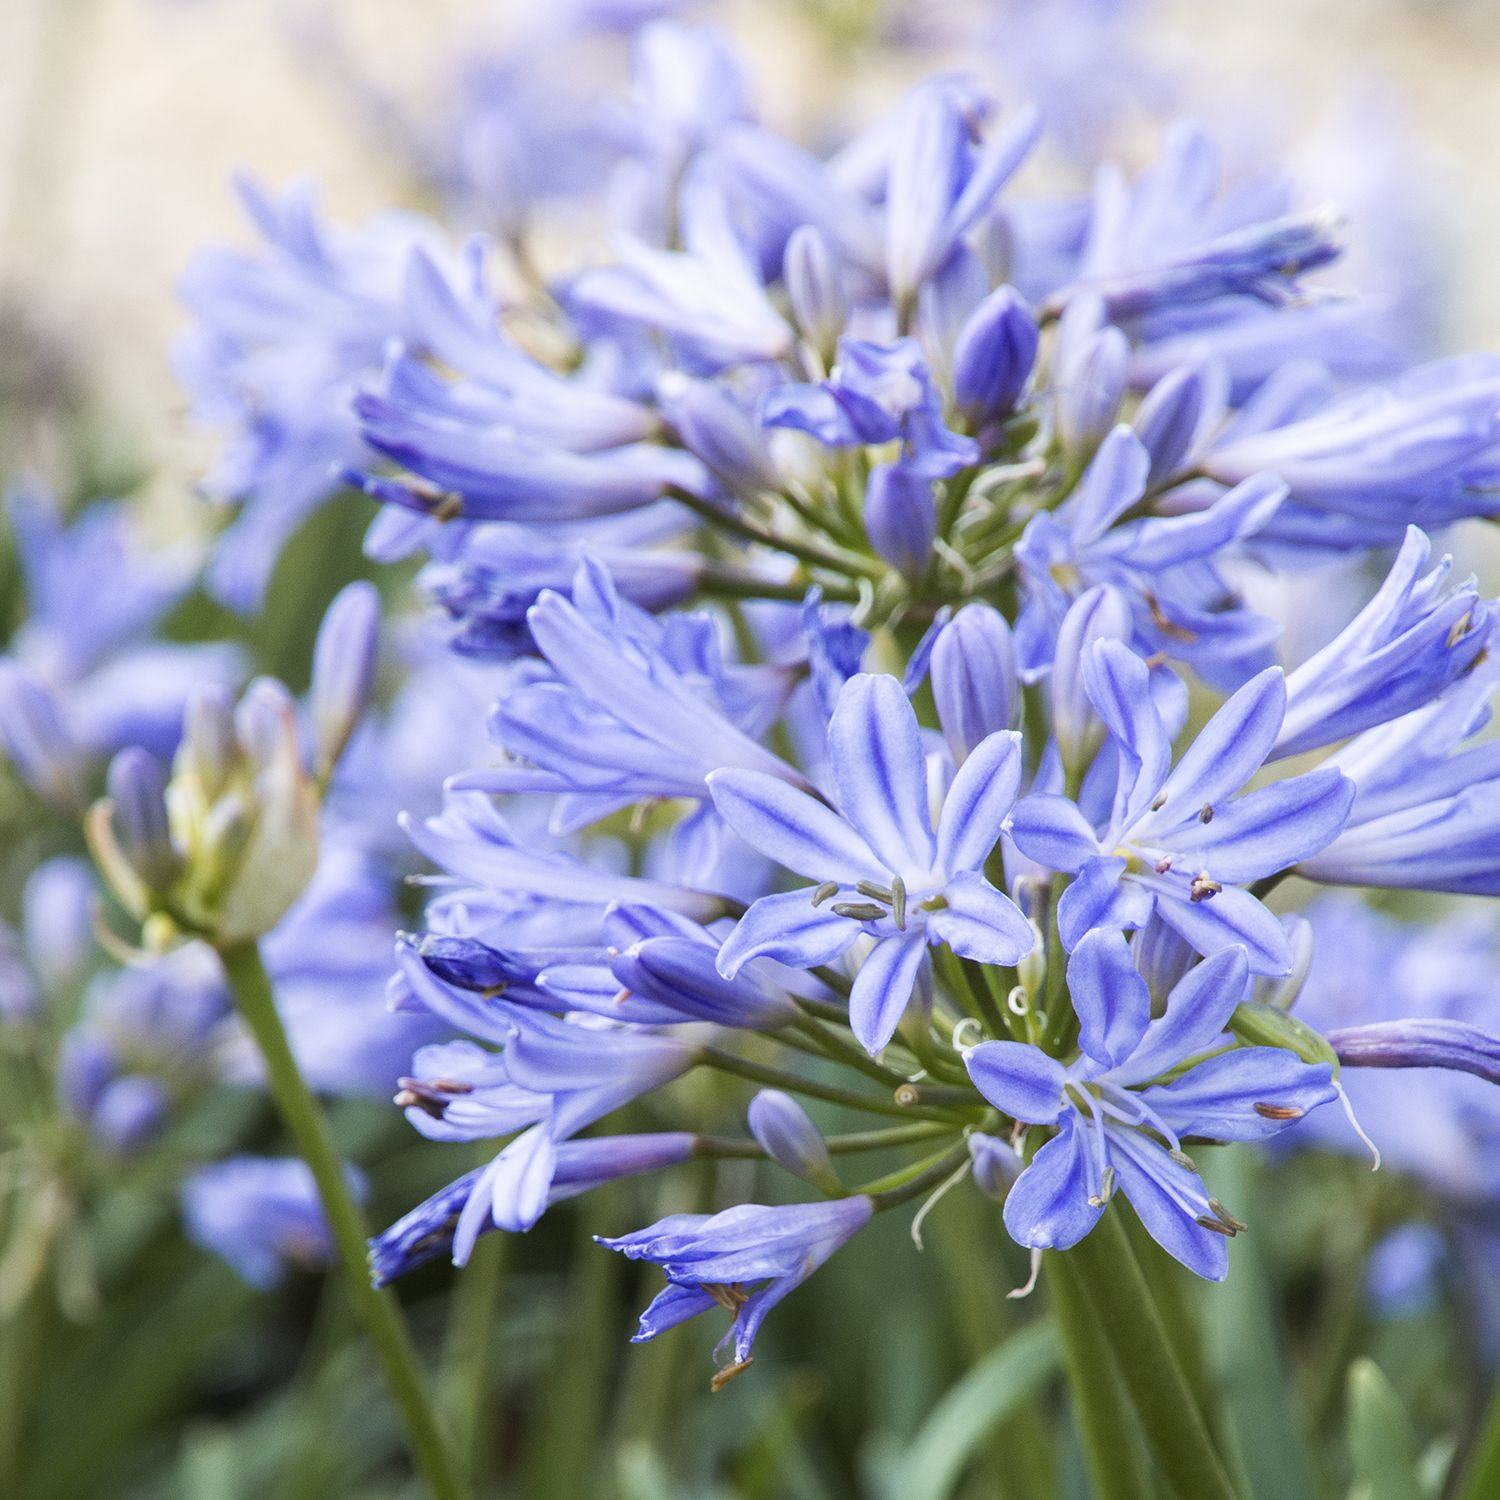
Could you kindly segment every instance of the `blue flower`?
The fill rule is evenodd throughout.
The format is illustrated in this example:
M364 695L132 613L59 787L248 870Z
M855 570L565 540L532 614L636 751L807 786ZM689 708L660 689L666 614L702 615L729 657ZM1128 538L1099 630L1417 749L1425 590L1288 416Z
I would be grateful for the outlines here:
M996 732L977 745L952 781L934 834L929 816L926 762L915 714L899 683L892 677L862 674L846 683L828 728L828 749L836 808L763 772L727 769L714 772L707 780L719 813L749 845L817 883L818 887L765 896L753 904L720 951L719 971L730 978L750 959L765 955L800 968L828 963L865 934L876 939L855 980L850 999L850 1024L861 1043L874 1054L894 1035L917 981L928 943L945 943L957 953L990 964L1011 965L1033 945L1032 927L1016 906L989 883L982 872L1018 790L1021 771L1019 735Z
M901 440L905 471L927 478L949 477L979 458L975 440L950 431L945 425L942 401L916 339L904 338L885 344L846 337L839 342L837 361L828 379L819 383L776 386L761 399L760 420L765 426L793 428L808 433L826 446L876 445Z
M1317 748L1396 718L1434 698L1475 665L1493 632L1494 605L1478 598L1474 579L1445 592L1452 561L1445 557L1428 575L1420 575L1432 548L1427 536L1415 527L1409 527L1400 552L1380 590L1332 642L1301 665L1287 679L1287 713L1272 756L1288 756Z
M1323 883L1440 891L1458 894L1500 894L1500 743L1490 739L1464 745L1490 718L1489 700L1500 677L1500 662L1488 656L1432 702L1360 734L1327 758L1358 788L1345 829L1321 851L1313 851L1298 872Z
M1120 425L1108 433L1078 485L1060 507L1032 518L1015 549L1029 597L1017 628L1023 662L1032 669L1051 659L1060 625L1071 600L1093 585L1110 584L1129 601L1144 653L1160 652L1188 663L1212 685L1235 687L1258 665L1268 664L1275 624L1241 606L1219 573L1214 561L1265 526L1285 497L1285 487L1271 474L1250 478L1199 511L1120 522L1144 499L1152 458L1128 427Z
M222 1257L243 1280L265 1291L280 1283L291 1268L319 1270L331 1263L334 1248L311 1172L302 1160L241 1155L197 1169L182 1186L181 1203L187 1234L197 1245ZM345 1166L345 1175L356 1198L365 1196L365 1181L356 1168Z
M1103 831L1097 831L1074 803L1053 793L1032 794L1015 808L1010 832L1021 851L1049 868L1074 875L1057 906L1058 925L1064 943L1072 950L1092 927L1142 927L1154 911L1200 953L1211 955L1235 944L1247 948L1252 973L1285 973L1292 960L1280 923L1241 885L1285 869L1330 844L1345 824L1356 789L1337 769L1323 768L1234 797L1269 755L1282 723L1287 692L1280 669L1271 668L1252 679L1222 706L1173 768L1170 743L1150 691L1147 665L1118 641L1102 640L1090 646L1085 666L1087 695L1114 738L1119 758L1113 807Z
M965 1064L978 1090L996 1107L1022 1122L1058 1127L1011 1188L1004 1207L1005 1225L1017 1242L1034 1248L1068 1249L1091 1231L1118 1185L1157 1244L1198 1275L1218 1281L1227 1273L1226 1238L1243 1228L1209 1193L1181 1148L1184 1135L1229 1142L1263 1140L1335 1096L1328 1064L1308 1064L1283 1048L1221 1048L1230 1015L1245 996L1249 970L1243 948L1229 947L1191 969L1170 991L1163 1014L1153 1020L1150 993L1119 933L1094 930L1079 942L1068 963L1068 988L1080 1025L1080 1056L1067 1066L1030 1045L1006 1041L985 1042L965 1052Z
M643 1313L634 1342L643 1342L716 1305L730 1312L733 1322L721 1345L730 1344L734 1361L716 1377L716 1386L748 1364L761 1324L769 1311L869 1222L873 1209L871 1198L860 1195L824 1203L786 1206L739 1205L715 1215L673 1214L644 1230L615 1238L595 1237L598 1243L634 1259L660 1264L670 1284Z

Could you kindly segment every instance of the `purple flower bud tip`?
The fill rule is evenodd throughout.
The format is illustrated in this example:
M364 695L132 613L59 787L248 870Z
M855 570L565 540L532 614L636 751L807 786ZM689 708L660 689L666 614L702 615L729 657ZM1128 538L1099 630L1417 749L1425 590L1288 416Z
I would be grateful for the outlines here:
M956 405L974 425L1004 417L1014 408L1032 372L1039 345L1039 326L1023 298L1012 288L1004 285L985 298L962 329L955 348L953 377Z
M800 1104L785 1092L773 1088L758 1092L748 1108L748 1122L752 1134L773 1161L795 1176L827 1190L838 1191L838 1182L824 1139Z
M372 699L377 662L380 619L380 598L375 586L365 580L348 584L331 603L320 628L315 649L311 693L311 707L316 763L320 777L327 778Z
M180 868L180 859L172 843L165 796L166 786L164 770L152 755L138 747L128 747L113 758L107 773L107 790L113 806L114 825L120 848L148 890L159 892L169 886Z

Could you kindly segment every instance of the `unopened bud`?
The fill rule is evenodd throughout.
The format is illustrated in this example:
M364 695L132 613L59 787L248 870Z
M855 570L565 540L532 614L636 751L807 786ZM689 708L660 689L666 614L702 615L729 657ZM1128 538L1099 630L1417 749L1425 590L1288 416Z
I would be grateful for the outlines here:
M931 652L930 679L938 717L955 763L961 764L974 747L990 734L1011 728L1019 703L1016 654L1010 627L999 612L985 604L967 604L938 635Z
M118 847L149 892L165 892L181 869L181 860L173 845L165 795L166 781L162 767L150 753L139 747L127 747L114 757L107 771L107 787L112 809L112 819Z
M671 371L659 383L658 394L663 410L686 448L702 461L727 488L738 494L756 494L780 489L781 483L765 433L726 389L711 381L693 379Z
M802 1107L789 1095L779 1090L768 1089L758 1092L749 1105L748 1120L752 1134L771 1158L790 1173L824 1190L839 1192L839 1184L824 1140Z
M917 578L927 567L936 533L937 517L931 482L901 463L876 466L868 477L864 510L865 526L872 547L881 558L909 578Z
M848 301L844 286L844 273L838 255L824 234L813 225L802 225L788 238L784 259L784 280L794 320L801 334L822 356L826 364L831 363L848 316Z
M954 351L954 388L957 407L974 426L1006 416L1015 407L1034 366L1039 343L1039 329L1024 299L1013 288L1003 285L988 295L974 311L962 329Z
M310 704L316 774L325 783L372 699L377 665L380 622L380 598L375 586L367 581L355 581L339 592L325 613L316 641L310 692Z

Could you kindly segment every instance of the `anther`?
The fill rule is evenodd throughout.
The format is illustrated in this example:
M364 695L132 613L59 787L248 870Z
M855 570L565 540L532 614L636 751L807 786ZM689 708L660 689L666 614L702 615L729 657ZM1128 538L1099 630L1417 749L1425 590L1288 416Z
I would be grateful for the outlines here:
M1206 872L1200 872L1192 881L1190 887L1190 900L1194 903L1198 903L1215 895L1222 891L1222 884L1211 879Z
M818 885L812 893L811 904L816 907L829 900L839 892L839 882L829 881Z
M1101 1177L1100 1190L1097 1195L1091 1195L1088 1200L1089 1206L1102 1208L1108 1204L1115 1192L1115 1171L1113 1166L1106 1166Z
M753 1362L753 1355L743 1360L734 1363L717 1372L710 1381L710 1392L717 1394L734 1378L745 1371Z
M1165 856L1158 860L1154 868L1157 874L1164 875L1168 873L1172 867L1172 858L1169 856Z
M1200 822L1206 824L1212 821L1214 814L1214 807L1209 803L1205 803L1198 814Z
M872 882L862 880L856 883L856 890L869 897L886 905L892 904L894 898L892 890L885 886Z
M1210 1208L1214 1215L1234 1233L1244 1232L1249 1227L1230 1213L1219 1199L1212 1197L1208 1200Z
M906 906L907 892L903 879L899 876L895 876L891 882L892 905L892 916L898 931L906 931Z
M830 908L834 914L860 922L880 920L888 914L884 907L871 903L860 903L840 902L835 904Z
M1194 1222L1200 1227L1227 1238L1233 1238L1237 1232L1229 1226L1217 1219L1207 1215L1203 1215L1195 1218Z
M1164 792L1157 795L1150 805L1150 811L1160 811L1166 804L1168 795Z
M1263 1102L1256 1102L1253 1106L1255 1113L1265 1119L1283 1121L1289 1121L1301 1118L1306 1112L1297 1106L1287 1106L1275 1105Z
M1174 1148L1168 1150L1169 1157L1180 1165L1191 1171L1196 1172L1197 1168L1192 1158L1180 1150Z

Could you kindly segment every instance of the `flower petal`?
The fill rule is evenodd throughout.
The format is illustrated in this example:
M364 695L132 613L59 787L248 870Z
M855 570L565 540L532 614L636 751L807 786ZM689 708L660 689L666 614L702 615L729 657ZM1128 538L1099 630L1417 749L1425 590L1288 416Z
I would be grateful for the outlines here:
M1265 1139L1286 1128L1311 1110L1336 1098L1329 1064L1309 1064L1291 1052L1277 1047L1239 1047L1197 1065L1171 1085L1143 1090L1141 1099L1178 1134L1192 1134L1225 1141L1255 1141Z
M1151 918L1154 896L1136 879L1122 879L1127 865L1123 858L1095 856L1081 868L1060 899L1057 913L1059 932L1065 947L1071 951L1089 930L1096 928L1137 929Z
M1096 834L1079 808L1067 798L1054 793L1032 793L1017 804L1011 817L1010 832L1018 848L1031 859L1054 870L1075 873L1099 852Z
M711 773L707 780L717 811L751 847L798 873L820 881L833 879L852 884L862 879L883 883L889 878L887 870L865 842L839 815L815 798L766 773L725 768Z
M830 962L852 943L862 929L855 923L811 902L812 891L804 889L762 897L752 904L723 945L717 959L719 973L732 980L744 964L757 957L766 957L803 969Z
M925 870L932 864L934 845L928 812L926 763L915 713L898 680L888 675L860 673L850 678L841 690L828 730L831 768L839 809L890 871Z
M1085 1156L1087 1145L1071 1116L1065 1118L1058 1135L1044 1144L1006 1196L1003 1215L1008 1232L1017 1243L1034 1248L1066 1250L1074 1245L1092 1230L1104 1208L1091 1204Z
M1206 1229L1194 1221L1200 1214L1210 1216L1206 1190L1197 1174L1170 1158L1165 1149L1133 1130L1110 1130L1110 1158L1118 1176L1120 1186L1147 1232L1166 1252L1205 1280L1222 1281L1229 1270L1226 1236Z
M949 874L980 868L999 840L1005 818L1014 805L1021 778L1020 734L1004 731L988 735L975 746L956 774L943 803L937 830L937 867Z
M1096 1061L1112 1068L1128 1057L1140 1041L1150 1020L1151 1002L1147 985L1135 968L1129 946L1119 930L1097 929L1087 932L1077 943L1067 964L1068 991L1080 1023L1079 1046Z
M1189 877L1136 876L1137 882L1155 893L1157 914L1200 953L1211 956L1237 944L1247 949L1251 973L1278 977L1291 971L1292 953L1286 934L1277 918L1248 891L1230 885L1197 903L1191 899Z
M1274 744L1285 713L1286 697L1285 681L1280 668L1271 667L1255 676L1223 704L1198 734L1161 787L1160 811L1144 821L1142 827L1177 827L1206 805L1215 806L1245 785L1264 762Z
M964 871L949 881L945 889L948 907L928 918L927 930L959 955L981 963L1004 966L1013 964L1032 949L1036 936L1031 924L1014 902L974 871Z
M865 959L854 981L849 1000L850 1025L857 1040L874 1056L890 1041L911 999L926 946L921 934L913 932L906 936L885 938L877 944Z
M1127 1085L1148 1082L1195 1054L1212 1048L1225 1031L1234 1008L1246 997L1249 969L1245 948L1234 945L1195 966L1180 979L1169 994L1163 1015L1150 1022L1132 1056L1114 1073L1114 1081Z
M1149 669L1144 661L1119 640L1101 639L1089 645L1084 665L1085 690L1095 709L1116 740L1120 763L1112 820L1116 833L1122 833L1133 825L1160 790L1171 762L1171 747L1151 690Z
M990 1041L978 1045L964 1052L964 1063L975 1086L991 1104L1016 1119L1035 1124L1055 1124L1067 1107L1063 1090L1068 1076L1061 1063L1032 1045L1010 1041Z

